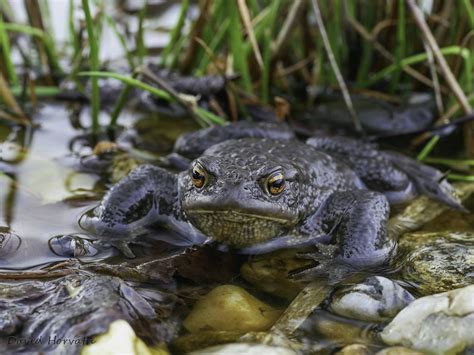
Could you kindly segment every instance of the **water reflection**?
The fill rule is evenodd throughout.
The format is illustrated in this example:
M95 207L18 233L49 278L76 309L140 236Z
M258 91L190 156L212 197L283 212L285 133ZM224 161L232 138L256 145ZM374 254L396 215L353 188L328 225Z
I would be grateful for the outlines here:
M21 244L21 238L16 234L10 231L9 227L0 226L0 259L3 259L12 255L17 251Z
M34 120L38 127L23 127L1 122L0 127L0 227L0 269L22 269L29 268L66 258L55 254L49 248L48 241L54 236L81 232L76 222L81 214L92 206L103 192L103 183L98 175L85 172L79 172L75 169L78 164L80 154L92 150L75 147L76 151L70 151L71 143L79 132L73 128L69 119L70 113L65 106L53 104L40 109ZM82 147L86 147L88 142L82 142Z

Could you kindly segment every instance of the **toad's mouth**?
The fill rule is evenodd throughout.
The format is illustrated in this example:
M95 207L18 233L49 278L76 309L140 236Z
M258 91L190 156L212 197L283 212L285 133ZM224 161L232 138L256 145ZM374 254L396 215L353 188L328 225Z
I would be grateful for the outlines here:
M287 219L271 216L231 210L216 211L204 210L193 210L187 212L189 218L193 224L205 234L217 241L236 248L243 248L267 241L280 235L291 225L291 221Z
M204 215L208 214L217 215L221 218L226 221L233 222L243 222L254 219L258 219L272 221L276 223L287 224L290 222L288 219L265 215L257 214L249 212L244 212L232 210L224 210L218 211L199 209L201 210L193 210L188 213L195 214Z

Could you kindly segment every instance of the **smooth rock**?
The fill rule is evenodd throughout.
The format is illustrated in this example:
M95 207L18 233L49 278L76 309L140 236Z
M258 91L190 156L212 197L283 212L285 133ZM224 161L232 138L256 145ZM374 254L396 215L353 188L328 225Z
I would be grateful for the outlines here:
M229 344L210 347L205 349L195 351L188 353L195 355L213 354L218 355L229 355L231 354L236 355L240 354L245 355L295 355L299 353L291 349L280 347L272 346L261 344L233 343L234 344Z
M399 262L402 267L402 279L413 282L419 285L418 291L424 295L447 291L474 283L474 232L445 231L443 232L421 232L405 234L399 241L399 252L398 256Z
M214 289L195 304L191 312L185 320L183 324L186 329L192 333L202 331L214 330L250 332L268 330L279 317L281 312L262 302L243 289L239 287L231 285L223 285Z
M165 349L159 349L149 348L141 339L137 337L131 326L125 320L117 320L110 324L108 332L94 339L92 343L84 347L81 352L81 355L93 355L97 354L110 355L118 354L141 355L166 355L170 353Z
M338 289L332 296L332 300L328 308L333 313L346 317L366 321L380 322L392 319L398 312L412 302L414 298L411 294L396 283L384 277L375 276L368 278L362 283Z
M362 344L352 344L346 346L334 354L337 355L366 355L370 354L370 352L367 346Z
M404 347L400 346L395 346L393 347L389 347L382 350L376 353L376 355L424 355L421 352Z
M414 301L397 315L381 333L382 340L390 345L401 345L424 352L443 353L457 353L474 344L474 284L463 288L439 294L423 297Z
M369 345L378 341L379 326L375 324L368 325L367 322L350 319L336 315L325 310L320 309L316 309L295 332L295 335L304 339L309 342L313 341L320 342L321 336L330 342L338 346L342 346L351 345L355 343Z
M276 296L285 298L292 301L304 287L305 283L289 276L290 272L312 264L310 261L301 258L297 258L295 250L285 250L254 257L243 265L240 270L243 278L260 290Z

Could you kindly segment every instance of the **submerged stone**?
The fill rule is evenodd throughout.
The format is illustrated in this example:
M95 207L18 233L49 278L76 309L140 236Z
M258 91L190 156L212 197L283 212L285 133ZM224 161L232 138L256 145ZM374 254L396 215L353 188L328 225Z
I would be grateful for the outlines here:
M243 264L240 271L243 278L260 290L271 294L291 300L304 288L304 282L290 277L290 272L312 265L311 261L305 260L297 257L295 250L286 250L255 257Z
M396 346L392 347L389 347L377 352L376 355L423 355L423 353L418 351L401 346Z
M401 345L425 352L440 353L460 353L466 348L474 345L474 284L460 289L424 297L416 300L398 314L381 333L382 340L391 345Z
M165 348L161 349L148 347L141 339L137 337L131 326L125 320L118 320L111 323L107 332L93 340L90 344L85 346L81 351L81 355L92 355L96 354L109 355L113 355L119 352L124 354L135 355L166 355L170 353Z
M305 321L294 334L300 337L304 337L310 343L312 342L316 344L320 343L321 336L329 342L339 347L356 343L360 344L369 345L378 342L378 336L377 334L380 329L380 325L374 324L369 324L366 322L347 318L339 316L324 310L317 309Z
M399 246L399 261L402 266L402 270L403 280L412 281L419 285L418 291L424 295L446 291L465 286L474 283L474 232L461 232L445 231L443 232L422 232L407 234L400 239Z
M260 331L269 329L280 316L281 311L274 308L262 302L243 289L239 287L231 285L224 285L215 288L195 304L191 312L185 320L183 326L191 333L210 330L237 331L247 332L252 331Z
M198 355L211 354L220 355L237 354L256 355L260 355L264 354L269 355L295 355L299 353L289 348L259 344L234 343L232 344L228 344L215 346L203 349L190 352L189 354Z
M188 353L197 349L202 349L224 344L237 342L243 336L243 332L239 331L216 331L212 330L210 331L200 331L196 333L189 333L178 337L174 339L172 345L171 344L172 349L179 353Z
M366 355L370 354L369 348L366 345L362 344L352 344L344 347L336 353L334 354L337 355Z
M368 278L362 283L338 289L333 296L329 306L329 310L336 314L350 318L367 321L381 322L391 319L402 309L414 300L414 297L395 282L384 277L376 276Z

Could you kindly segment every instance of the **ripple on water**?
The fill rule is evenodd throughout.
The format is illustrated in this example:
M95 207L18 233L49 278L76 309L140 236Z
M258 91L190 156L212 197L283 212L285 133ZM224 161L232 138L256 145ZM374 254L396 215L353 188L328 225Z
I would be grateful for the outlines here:
M77 147L72 151L71 143L77 135L83 133L72 126L69 118L71 114L64 105L50 104L43 106L35 115L34 120L39 124L38 128L0 125L0 227L0 269L8 270L17 269L27 269L57 261L64 260L66 256L59 256L50 249L48 242L52 236L75 234L82 232L76 220L85 210L95 205L103 192L98 175L76 171L75 165L79 160Z

